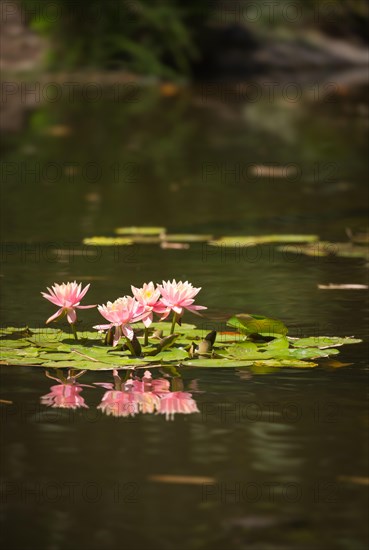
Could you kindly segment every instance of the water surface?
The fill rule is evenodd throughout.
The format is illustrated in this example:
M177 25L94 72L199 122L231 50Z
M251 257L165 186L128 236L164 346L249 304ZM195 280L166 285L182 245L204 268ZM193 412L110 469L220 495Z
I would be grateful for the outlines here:
M243 104L205 101L200 92L185 91L174 98L163 97L149 88L136 101L50 102L21 113L18 129L6 139L3 171L7 205L3 212L3 282L2 325L42 325L52 310L38 293L55 281L80 280L92 283L88 303L101 303L129 292L130 285L176 277L202 287L198 302L209 307L201 326L221 325L234 312L253 312L281 318L289 325L291 335L345 335L366 338L368 307L364 291L321 291L317 283L367 283L365 259L317 258L286 254L269 245L244 250L240 253L193 243L188 250L165 250L153 245L91 249L82 245L83 237L114 234L114 227L132 225L162 225L172 232L193 232L217 235L252 235L274 233L314 233L326 240L346 241L345 229L365 227L367 198L367 110L359 91L318 103L306 100L293 104L284 100ZM13 401L13 405L1 405L4 420L2 461L4 537L8 548L61 549L127 548L184 549L363 549L367 547L368 477L367 428L367 346L363 344L342 348L338 360L350 366L333 369L324 361L314 370L285 369L262 375L247 369L181 369L185 387L190 389L201 413L176 416L172 422L159 415L139 415L129 419L107 417L97 410L103 391L86 387L83 394L90 408L76 411L48 409L39 403L51 384L41 368L2 367L2 398ZM253 164L292 164L298 171L294 178L252 177ZM86 373L81 383L111 382L110 373ZM97 311L83 311L83 327L97 322ZM185 483L157 481L157 476L190 476Z

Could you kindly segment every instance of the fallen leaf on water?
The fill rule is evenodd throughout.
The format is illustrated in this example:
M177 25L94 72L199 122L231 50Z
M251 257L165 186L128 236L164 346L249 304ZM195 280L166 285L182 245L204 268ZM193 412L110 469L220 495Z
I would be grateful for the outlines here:
M161 241L160 247L163 249L189 249L190 245L187 243L181 243L169 242L163 241L162 243Z
M292 175L296 175L297 171L296 167L292 166L264 165L255 165L251 167L251 172L254 176L261 177L273 177L282 178L287 177Z
M326 362L326 365L330 367L337 368L348 366L352 365L354 363L346 363L338 361L333 360L329 360L331 361Z
M80 173L80 168L72 165L69 166L65 166L64 170L64 174L67 176L73 176Z
M201 485L206 483L210 484L214 484L216 481L214 477L198 476L174 475L151 475L147 478L151 481L164 483L175 484L182 484Z
M59 256L67 256L71 257L76 256L94 256L96 255L95 251L91 251L74 249L52 249L52 251L55 255ZM84 278L90 280L90 278L86 277Z
M180 87L174 83L170 82L163 82L160 86L160 92L162 96L167 97L173 97L179 94L180 90Z
M344 481L360 485L369 485L369 479L368 477L350 476L340 476L337 478L341 481Z
M356 232L358 233L354 234L353 232L350 228L346 228L346 233L347 235L353 243L360 244L368 244L369 242L369 231Z
M358 284L337 284L329 283L328 285L318 284L318 288L321 289L337 290L340 289L352 289L356 290L369 289L368 285Z
M46 128L45 133L53 137L62 137L67 136L71 134L71 128L67 126L63 125L56 125L52 126L48 127L50 128Z

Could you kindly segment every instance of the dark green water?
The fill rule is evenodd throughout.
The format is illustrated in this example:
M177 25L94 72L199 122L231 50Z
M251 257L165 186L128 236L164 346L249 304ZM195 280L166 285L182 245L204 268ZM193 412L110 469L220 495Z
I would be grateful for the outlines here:
M315 233L325 240L346 241L345 228L359 229L365 226L367 213L367 110L360 93L319 102L262 101L250 104L205 101L200 93L185 92L174 98L164 98L149 89L137 101L47 102L19 114L19 127L6 138L2 180L6 201L3 211L2 325L42 325L52 310L39 293L52 283L76 279L91 283L88 303L102 303L129 292L130 285L171 278L185 279L202 288L198 302L208 306L206 326L221 322L234 312L253 312L283 319L293 335L352 335L366 339L368 312L365 291L322 291L317 283L367 283L367 267L363 259L306 257L278 252L275 245L247 249L240 254L196 244L185 250L164 250L152 245L90 249L81 244L83 237L113 234L114 227L130 225L164 225L172 232L248 235L276 233ZM48 393L51 383L40 369L2 367L2 398L13 401L13 405L2 405L2 531L7 548L60 550L129 548L136 549L363 549L367 547L368 486L367 403L367 345L342 347L338 360L351 365L333 369L323 362L314 370L285 369L266 374L230 369L182 369L185 388L192 388L200 413L175 417L174 422L157 415L140 415L130 419L106 417L96 410L103 390L86 388L82 391L90 408L77 411L50 409L40 405L40 396ZM293 178L253 177L252 164L284 164L292 163L298 175ZM156 475L196 476L198 483L162 483L151 478ZM111 382L110 373L85 374L81 383ZM96 310L82 312L85 326L100 322Z

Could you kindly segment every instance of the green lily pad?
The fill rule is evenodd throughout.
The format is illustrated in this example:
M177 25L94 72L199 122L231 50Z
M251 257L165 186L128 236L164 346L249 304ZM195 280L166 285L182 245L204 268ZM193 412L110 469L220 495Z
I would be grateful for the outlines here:
M41 366L45 364L45 360L40 358L32 357L26 357L28 356L21 357L21 356L17 358L13 357L14 358L1 358L0 363L0 364L4 365L13 366Z
M338 353L337 347L347 343L357 343L361 340L350 337L345 338L333 337L286 338L287 327L279 321L256 315L239 314L229 320L229 324L240 332L225 333L231 339L227 341L214 342L215 333L211 333L213 338L208 353L203 352L203 356L195 357L199 350L197 342L192 347L192 341L203 342L205 337L209 335L209 327L202 329L190 324L176 325L176 333L169 337L171 322L157 322L150 331L149 344L142 348L143 357L133 357L128 349L123 349L121 345L115 348L104 345L102 336L97 332L86 331L78 341L73 340L72 335L57 329L23 329L8 327L4 329L0 342L1 364L19 366L42 366L53 368L66 368L96 370L106 370L130 368L148 368L161 366L174 367L181 365L205 367L238 367L251 366L265 371L270 368L281 367L308 367L317 366L310 359L327 357ZM151 338L155 328L163 331L164 338ZM137 333L143 335L143 330L138 329ZM189 354L196 354L192 359Z
M270 359L263 361L255 361L253 366L256 367L260 366L261 367L280 367L301 368L312 368L318 366L318 364L313 362L306 361L294 359L280 360Z
M185 242L183 243L190 242L206 242L210 241L213 237L212 235L189 234L188 234L168 234L163 237L163 241L164 240L168 242Z
M17 349L26 347L31 346L30 342L26 340L16 340L1 338L0 341L0 347L2 348L13 349L11 348Z
M220 245L226 247L253 246L262 244L281 243L311 243L319 240L319 236L315 235L282 234L280 235L242 236L225 236L212 241L208 244L215 246Z
M141 359L144 361L179 361L184 360L188 358L188 353L184 349L180 348L168 349L170 350L163 351L154 356L147 356Z
M119 235L133 235L133 236L137 235L158 236L166 232L166 228L162 227L158 227L132 226L130 227L119 227L115 229L115 233Z
M230 367L235 368L249 366L253 364L251 361L240 361L233 359L212 359L200 358L198 359L193 359L183 362L183 366L200 367L206 367L217 368Z
M294 347L302 348L311 347L317 347L323 349L328 348L332 346L341 346L347 344L352 344L361 343L362 340L350 337L329 337L321 336L319 337L311 337L307 338L291 339L291 341Z
M334 348L321 349L317 348L290 348L290 349L273 353L273 358L278 359L295 359L314 359L322 357L330 357L328 356L339 354L338 350Z
M266 344L265 347L266 350L271 353L275 352L279 352L283 350L285 350L289 348L289 340L285 337L281 338L276 338Z
M51 352L49 353L45 352L41 352L39 355L40 358L49 361L64 361L69 359L69 354L65 352L63 353L55 353Z
M260 334L264 336L269 336L286 335L288 331L287 327L279 320L273 319L258 315L244 314L238 314L227 321L227 325L247 334Z
M121 237L110 237L98 236L96 237L87 238L83 239L83 244L90 246L121 246L134 244L133 243L132 239Z
M368 247L357 245L350 243L338 243L323 241L314 243L297 245L295 246L289 245L278 247L281 252L286 252L296 254L301 254L314 257L326 257L331 256L359 258L369 259L369 252Z

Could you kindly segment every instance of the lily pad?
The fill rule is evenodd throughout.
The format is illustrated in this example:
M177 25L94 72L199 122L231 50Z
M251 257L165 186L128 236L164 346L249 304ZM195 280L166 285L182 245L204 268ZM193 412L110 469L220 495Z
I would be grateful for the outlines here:
M255 361L253 366L256 367L260 366L261 367L280 367L301 368L312 368L318 366L318 363L300 360L288 359L290 360L281 360L269 359L271 360L259 361Z
M41 366L45 364L45 360L40 358L31 357L23 356L25 357L11 358L1 358L0 363L0 364L4 365L15 366Z
M115 229L115 233L119 235L130 235L134 236L138 235L153 236L158 236L166 232L166 228L162 227L157 227L135 226L131 226L129 227L119 227Z
M227 321L227 325L247 334L259 334L266 336L286 335L288 331L287 327L281 321L265 317L260 315L244 314L238 314Z
M170 350L161 352L154 356L148 356L143 358L142 360L149 361L179 361L184 360L188 358L188 353L184 349L180 348L175 348Z
M133 243L132 239L128 238L120 237L110 237L99 236L93 237L83 239L83 244L90 246L117 246L132 245Z
M164 241L173 242L206 242L210 241L213 237L212 235L200 234L168 234L163 237Z
M209 244L215 246L221 245L225 247L252 246L263 244L280 243L311 243L319 240L319 236L315 235L282 234L280 235L269 235L247 236L224 236L210 242Z
M294 339L290 339L294 347L303 348L313 347L317 347L323 349L328 348L332 346L341 346L347 344L352 344L361 343L363 340L350 337L332 337L321 336L317 337L313 337Z
M212 359L201 358L197 359L192 359L182 363L183 366L200 367L208 367L217 368L230 367L235 368L235 367L239 368L240 367L250 366L254 363L251 361L238 361L234 359Z
M289 245L278 247L281 252L286 252L296 254L302 254L314 257L326 257L330 256L360 258L369 259L369 251L367 247L353 244L351 243L346 243L321 241L316 243L302 244L297 246Z
M190 324L176 325L176 333L169 337L171 322L157 322L150 332L148 345L140 347L142 356L136 357L132 356L130 351L121 345L114 348L103 344L103 338L99 333L86 331L85 336L76 341L67 333L57 329L28 328L22 329L9 327L4 329L0 342L1 364L19 366L41 366L49 368L66 368L94 370L106 370L130 368L167 367L174 368L180 365L204 367L238 367L251 366L264 372L269 368L282 367L308 368L317 365L311 359L331 356L338 353L337 347L347 343L353 344L362 341L354 338L327 337L293 338L286 336L287 329L281 321L251 314L239 314L230 319L229 324L237 328L240 332L230 332L230 341L216 342L216 332L198 328ZM160 329L164 335L159 338L152 338L155 329ZM201 344L210 342L210 346L204 351ZM143 327L137 329L137 333L142 339Z

